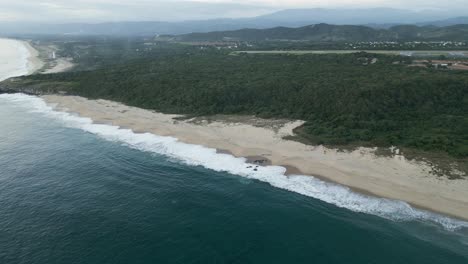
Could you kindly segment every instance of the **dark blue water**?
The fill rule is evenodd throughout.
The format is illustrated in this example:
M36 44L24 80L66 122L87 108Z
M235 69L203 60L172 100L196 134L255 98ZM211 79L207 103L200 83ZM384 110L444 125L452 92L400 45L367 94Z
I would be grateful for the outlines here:
M395 221L369 214L355 212L303 195L273 187L267 183L223 172L216 172L200 166L188 166L174 158L130 148L121 142L109 140L85 131L65 125L63 121L30 111L29 106L0 98L0 263L48 263L266 263L468 263L468 241L466 228L450 230L438 224L421 220Z

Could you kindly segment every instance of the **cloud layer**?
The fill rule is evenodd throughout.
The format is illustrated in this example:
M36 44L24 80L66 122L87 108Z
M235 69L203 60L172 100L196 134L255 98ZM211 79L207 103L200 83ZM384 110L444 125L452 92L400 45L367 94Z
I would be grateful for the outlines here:
M386 7L420 9L434 9L453 10L454 15L460 14L464 11L468 13L467 0L452 0L448 2L444 2L437 0L415 0L411 1L403 0L131 0L42 0L23 0L19 1L5 0L0 0L0 21L51 22L71 22L134 21L154 20L167 21L237 17L250 17L288 8L323 7L352 7L357 8L382 6Z

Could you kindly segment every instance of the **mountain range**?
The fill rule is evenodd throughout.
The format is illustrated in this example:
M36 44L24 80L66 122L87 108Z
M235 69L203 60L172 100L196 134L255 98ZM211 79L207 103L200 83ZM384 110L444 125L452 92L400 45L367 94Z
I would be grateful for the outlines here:
M453 13L438 11L415 11L385 8L357 9L333 9L313 8L311 9L293 9L280 11L270 14L251 18L203 20L172 22L150 21L128 22L113 22L93 24L81 23L53 24L29 23L0 23L0 34L5 36L14 35L60 34L85 35L122 35L133 36L150 35L171 34L176 35L197 32L205 32L235 30L247 28L262 29L277 27L301 27L313 24L325 23L339 25L365 25L377 28L386 28L397 25L405 24L445 26L468 23L468 16L455 18Z

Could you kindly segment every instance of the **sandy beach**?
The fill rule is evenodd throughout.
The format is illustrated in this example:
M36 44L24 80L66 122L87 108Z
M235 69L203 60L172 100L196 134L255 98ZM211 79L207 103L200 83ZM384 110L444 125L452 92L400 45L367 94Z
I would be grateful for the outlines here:
M41 73L46 74L57 73L67 71L73 68L74 66L70 59L66 58L59 58L55 60L55 66L51 67L51 68L44 71Z
M265 165L272 164L286 167L289 174L311 175L350 187L358 191L381 197L405 201L415 206L463 219L468 219L468 179L450 180L446 177L440 177L430 174L431 167L424 162L410 161L398 154L388 157L374 155L374 149L360 148L351 152L344 152L319 146L312 146L293 141L283 140L283 136L292 135L294 128L302 124L301 120L295 122L263 120L252 117L222 117L208 121L200 119L178 120L175 115L167 115L137 108L106 100L89 100L83 97L48 95L42 97L48 104L54 106L58 110L76 113L83 117L92 118L95 122L111 124L132 129L136 132L148 132L162 136L172 136L186 143L200 145L230 153L238 157L250 157L250 161Z
M227 153L237 157L244 157L257 166L277 165L286 168L286 175L308 175L349 187L358 192L386 198L405 201L417 207L468 220L468 177L452 180L447 177L433 175L431 166L424 162L409 160L396 152L390 156L377 156L374 149L360 148L351 152L345 152L320 146L312 146L293 141L282 139L293 134L293 129L301 125L303 121L273 120L265 120L249 116L215 116L208 119L198 118L188 120L177 118L181 116L163 114L104 100L90 100L81 97L71 96L48 95L42 97L46 102L61 111L76 113L83 117L89 117L97 123L104 123L132 129L136 133L148 132L156 135L173 137L184 143L199 145L215 149L221 153ZM46 63L41 59L41 55L47 55L54 47L40 47L41 53L24 40L20 42L28 49L27 74L42 73L56 73L71 69L74 64L67 58L57 58ZM48 64L49 69L44 70Z
M12 39L0 38L0 56L2 59L0 62L0 80L4 80L12 77L31 74L38 72L44 65L43 61L39 57L39 52L35 49L26 41Z
M53 45L36 45L33 47L30 42L26 41L20 41L27 49L30 55L28 58L28 64L29 74L39 73L40 74L45 74L58 73L70 70L74 67L74 63L73 63L71 58L60 57L56 55L52 56L52 54L56 54L59 50L57 46Z
M29 53L28 60L28 74L33 74L37 72L43 68L45 64L39 57L39 53L36 49L32 47L30 43L26 41L21 41L24 46L25 46Z

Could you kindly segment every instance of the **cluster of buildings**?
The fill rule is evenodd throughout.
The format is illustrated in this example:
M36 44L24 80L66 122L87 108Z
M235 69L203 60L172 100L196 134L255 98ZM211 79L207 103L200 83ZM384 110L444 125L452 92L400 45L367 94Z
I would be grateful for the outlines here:
M424 67L439 69L464 70L468 70L468 61L447 60L414 60L411 66Z

